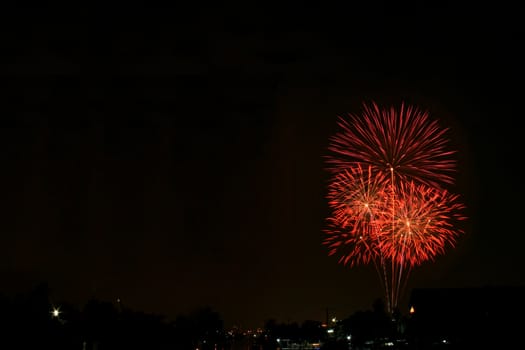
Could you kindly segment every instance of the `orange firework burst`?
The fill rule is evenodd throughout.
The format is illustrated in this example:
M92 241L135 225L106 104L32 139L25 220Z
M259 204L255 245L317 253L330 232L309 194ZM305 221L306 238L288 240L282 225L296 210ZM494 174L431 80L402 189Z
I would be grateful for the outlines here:
M359 263L367 263L374 259L378 256L378 236L385 214L385 202L389 197L384 191L387 178L381 174L373 174L370 166L364 171L360 165L337 174L329 187L328 200L332 210L332 215L329 219L330 229L325 230L327 234L324 244L330 248L329 255L339 254L341 263L353 266Z
M433 188L423 185L416 185L411 182L407 184L402 183L396 191L397 197L394 207L394 215L392 219L392 224L384 224L379 235L380 249L387 258L393 260L398 264L411 266L418 265L427 260L433 260L436 255L444 253L447 246L453 247L458 236L463 232L461 228L457 228L454 223L466 219L462 212L465 206L458 201L459 196L452 194L445 190Z
M384 204L386 195L385 188L387 181L387 176L380 174L374 174L370 165L364 170L359 164L355 167L350 169L346 169L335 176L329 187L327 198L333 210L333 217L338 225L351 230L354 235L359 231L358 227L379 221L384 213Z

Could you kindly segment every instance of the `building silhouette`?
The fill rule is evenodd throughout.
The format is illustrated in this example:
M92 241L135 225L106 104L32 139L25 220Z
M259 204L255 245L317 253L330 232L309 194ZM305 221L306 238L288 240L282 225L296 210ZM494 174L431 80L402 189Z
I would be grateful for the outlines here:
M478 349L496 349L516 346L522 342L521 338L525 336L525 286L489 286L476 288L417 288L412 291L410 298L410 313L407 326L407 334L415 349L446 348L466 349L474 347Z

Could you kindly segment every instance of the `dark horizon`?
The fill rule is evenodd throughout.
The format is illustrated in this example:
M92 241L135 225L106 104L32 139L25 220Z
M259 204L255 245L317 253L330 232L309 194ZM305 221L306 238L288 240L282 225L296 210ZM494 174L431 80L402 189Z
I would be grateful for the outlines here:
M406 314L388 312L385 302L377 298L370 309L357 311L347 317L323 321L307 320L301 323L279 321L271 318L259 329L225 328L220 314L208 307L199 308L188 314L180 315L174 320L166 319L164 315L150 314L130 308L118 301L116 305L106 301L91 299L81 308L65 304L57 304L50 298L48 285L41 284L27 294L9 298L0 295L0 304L4 316L0 325L5 334L4 343L18 348L89 349L107 348L114 349L165 349L169 348L186 349L216 349L229 350L253 348L270 349L294 348L337 349L360 348L364 346L376 346L397 349L430 349L441 348L456 349L473 348L488 349L517 346L521 341L520 337L524 322L525 301L525 287L443 288L415 288L410 295L410 312Z
M451 146L457 150L458 170L453 188L467 206L466 234L445 254L413 270L406 291L422 287L480 287L490 285L524 286L525 266L522 258L523 230L519 221L524 188L521 184L523 67L521 12L509 4L464 8L444 3L424 5L411 2L396 5L377 3L345 6L346 8L236 5L208 7L132 8L101 11L71 9L69 16L50 9L16 8L3 13L0 111L0 132L2 171L0 292L22 292L38 281L47 281L57 298L80 304L93 296L102 300L123 299L131 308L174 316L207 304L222 315L226 324L256 329L269 317L284 321L324 320L327 307L339 318L370 307L374 299L384 294L373 266L350 268L338 264L321 243L328 209L325 197L328 178L324 161L330 137L337 131L337 117L345 113L359 113L362 102L374 101L388 105L404 102L418 105L447 128ZM408 305L408 291L401 304Z

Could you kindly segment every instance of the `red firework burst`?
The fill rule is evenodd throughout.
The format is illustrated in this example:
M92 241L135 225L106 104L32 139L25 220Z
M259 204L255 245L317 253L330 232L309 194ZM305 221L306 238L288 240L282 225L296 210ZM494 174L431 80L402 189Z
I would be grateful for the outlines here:
M378 234L385 219L385 207L388 196L384 191L387 179L384 174L373 173L370 165L365 170L358 165L335 176L329 187L327 198L333 214L329 220L330 229L326 230L327 235L324 244L330 248L329 255L340 255L339 262L353 266L360 263L368 263L379 255Z
M385 223L379 233L380 250L384 256L400 265L414 266L428 260L433 260L436 255L444 253L447 246L454 246L457 238L464 231L455 224L466 218L461 211L466 207L458 201L459 196L440 189L432 188L425 185L417 185L412 182L407 184L402 183L396 190L396 199L393 207L393 213L390 224Z
M357 164L368 164L373 166L374 170L386 173L395 172L397 180L406 181L411 180L437 187L444 183L454 183L452 175L455 170L456 162L448 157L456 152L447 149L448 140L444 136L448 129L441 129L436 120L429 120L429 114L413 106L406 106L402 103L399 109L392 107L388 109L381 109L373 102L370 106L364 105L362 115L347 114L346 118L340 117L338 124L343 131L331 138L331 143L328 149L335 154L328 157L329 170L336 173L344 169L353 167Z

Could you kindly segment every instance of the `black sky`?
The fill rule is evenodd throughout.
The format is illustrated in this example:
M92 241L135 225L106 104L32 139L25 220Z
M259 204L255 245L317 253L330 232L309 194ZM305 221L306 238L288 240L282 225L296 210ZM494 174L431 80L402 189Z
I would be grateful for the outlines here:
M454 191L460 194L468 208L467 233L448 254L413 271L409 287L449 287L524 284L525 280L522 184L523 62L523 14L517 6L501 2L462 9L442 1L424 3L414 1L388 5L378 2L337 8L282 5L277 7L240 4L210 7L87 9L9 9L2 12L0 83L0 157L1 163L0 278L4 292L24 290L38 281L48 281L55 298L81 303L92 297L115 301L117 297L133 308L172 316L208 304L222 314L227 325L260 326L270 317L283 321L323 320L327 307L339 318L370 306L374 298L382 296L377 276L371 267L345 268L329 257L321 243L327 208L324 197L327 179L323 159L339 114L359 111L361 101L416 103L450 129L451 144L458 150L459 170Z

